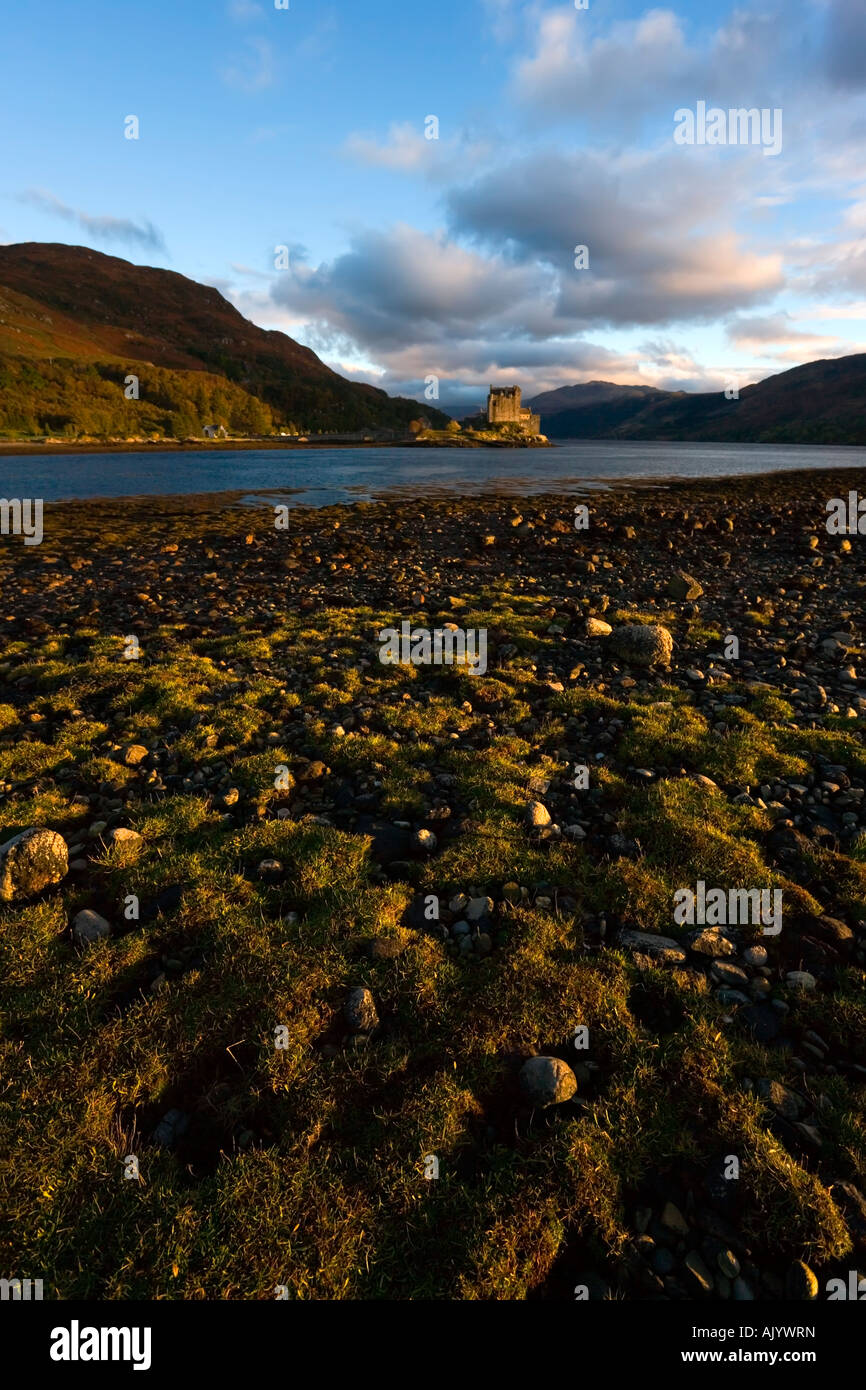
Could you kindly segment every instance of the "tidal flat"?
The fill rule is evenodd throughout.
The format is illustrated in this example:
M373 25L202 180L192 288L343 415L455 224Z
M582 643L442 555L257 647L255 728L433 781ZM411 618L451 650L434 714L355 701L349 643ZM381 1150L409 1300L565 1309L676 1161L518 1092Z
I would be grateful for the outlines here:
M293 1299L826 1299L829 1282L866 1269L866 688L862 676L866 537L828 535L826 506L866 481L852 469L607 491L585 497L587 529L567 496L410 499L292 510L282 531L270 505L244 506L241 493L50 503L39 547L6 535L0 544L0 937L2 996L0 1179L9 1220L0 1239L3 1267L44 1281L46 1299ZM379 633L408 621L421 628L485 631L486 669L381 662ZM760 921L675 923L675 895L698 888L781 892L781 930L766 934ZM53 833L27 864L5 844L31 828Z

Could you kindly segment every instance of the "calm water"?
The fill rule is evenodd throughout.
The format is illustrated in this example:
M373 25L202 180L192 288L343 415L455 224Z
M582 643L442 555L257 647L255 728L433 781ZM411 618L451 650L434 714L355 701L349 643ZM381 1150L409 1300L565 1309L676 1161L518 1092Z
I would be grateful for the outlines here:
M0 457L0 495L7 497L40 497L46 500L246 490L252 503L259 491L277 491L289 504L318 506L357 501L374 501L394 494L431 496L506 493L517 495L559 491L578 494L599 486L613 486L626 481L659 485L672 478L709 478L814 468L866 469L866 448L845 447L580 441L564 441L549 450L366 448L130 453Z

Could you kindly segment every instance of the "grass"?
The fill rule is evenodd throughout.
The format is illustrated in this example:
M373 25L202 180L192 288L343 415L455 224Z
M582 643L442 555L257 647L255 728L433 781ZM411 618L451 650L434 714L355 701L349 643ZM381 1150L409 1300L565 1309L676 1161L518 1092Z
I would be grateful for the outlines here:
M801 1257L820 1267L851 1256L851 1237L827 1190L830 1178L866 1179L866 1105L862 1091L838 1077L815 1077L826 1127L820 1160L790 1154L742 1080L767 1075L798 1085L787 1054L770 1053L730 1026L702 975L644 969L618 950L585 951L582 917L601 910L670 935L673 887L694 882L779 884L764 855L768 813L731 803L682 778L635 786L625 767L689 768L730 784L801 775L816 752L866 768L858 732L792 729L786 702L731 683L746 704L729 709L724 740L677 689L609 696L575 685L538 710L538 670L551 646L546 595L511 595L466 591L462 622L506 629L517 655L481 679L357 663L394 615L374 608L277 615L266 628L239 613L229 632L183 637L180 624L153 622L141 662L121 661L119 640L88 626L5 647L6 673L28 692L0 706L0 780L17 791L0 802L0 839L33 824L51 826L92 853L90 871L39 901L0 911L0 976L3 982L0 1160L9 1222L2 1263L45 1281L47 1296L66 1298L269 1298L280 1284L296 1299L519 1299L553 1293L573 1251L610 1276L633 1259L633 1211L650 1176L698 1170L721 1152L740 1156L739 1228L769 1266ZM276 767L295 764L297 716L306 720L306 748L336 773L379 785L387 818L421 815L434 766L452 775L471 826L401 880L385 881L370 858L368 837L274 811L298 790L296 766L284 793L273 787ZM534 844L521 825L530 776L566 777L575 730L613 717L625 725L618 751L597 775L606 802L645 851L640 861L593 859L580 844ZM493 955L467 961L451 954L436 935L404 924L414 893L502 892L508 882L530 890L509 909ZM518 1123L514 1079L519 1059L540 1048L575 1058L568 1044L579 1024L589 1027L594 1072L581 1082L581 1104L552 1119ZM141 773L118 762L112 746L163 741L180 776L217 771L244 799L240 824L200 784L156 797ZM795 1022L844 1047L866 1036L863 972L848 966L834 995L806 996L794 1006ZM366 1048L331 1044L344 995L359 983L374 991L383 1028ZM137 855L107 849L92 828L101 815L73 797L108 787L144 840ZM72 949L65 924L84 905L103 911L115 935L83 952ZM866 903L866 862L846 859L835 884L849 911ZM176 1107L192 1117L177 1153L152 1143L156 1121ZM142 923L123 922L129 894L143 904L177 885L179 905ZM362 703L382 717L339 734L340 711ZM546 883L575 901L565 912L537 904ZM271 857L285 867L280 884L262 882L256 866ZM464 741L497 720L483 757ZM668 1007L678 1015L667 1033L646 1019ZM424 1180L426 1154L439 1158L439 1180ZM46 716L53 734L43 742L31 714ZM390 942L394 954L369 956L372 939ZM127 1155L138 1157L139 1180L123 1177Z

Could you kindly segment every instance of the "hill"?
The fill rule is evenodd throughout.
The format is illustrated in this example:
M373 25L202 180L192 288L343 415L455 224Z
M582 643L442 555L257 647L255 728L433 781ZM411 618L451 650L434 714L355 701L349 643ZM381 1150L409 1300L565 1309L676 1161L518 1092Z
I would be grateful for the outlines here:
M641 440L764 443L866 445L866 353L841 358L819 360L782 372L741 390L737 400L727 400L723 392L703 393L665 392L647 388L594 382L541 394L529 404L542 415L542 430L552 438L612 438Z
M0 430L24 433L137 432L164 427L168 433L209 422L205 417L222 414L227 426L255 431L291 423L303 431L405 428L421 412L417 401L391 397L375 387L347 381L323 363L316 354L281 332L264 330L249 322L216 290L171 271L141 266L85 248L58 244L24 243L0 247ZM122 383L130 371L142 379L140 402L126 401ZM444 426L447 417L425 407L426 417Z
M672 393L645 385L623 385L602 381L592 381L587 383L562 387L539 394L529 403L531 409L549 418L565 411L606 404L624 399L635 400L645 404L654 398L668 396Z

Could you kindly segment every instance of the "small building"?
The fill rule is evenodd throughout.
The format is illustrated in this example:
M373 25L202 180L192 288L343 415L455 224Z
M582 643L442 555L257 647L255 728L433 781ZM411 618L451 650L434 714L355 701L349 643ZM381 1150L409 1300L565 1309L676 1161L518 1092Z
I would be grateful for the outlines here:
M204 436L210 439L221 438L227 438L227 433L225 427L221 425L211 424L203 427L203 432Z

